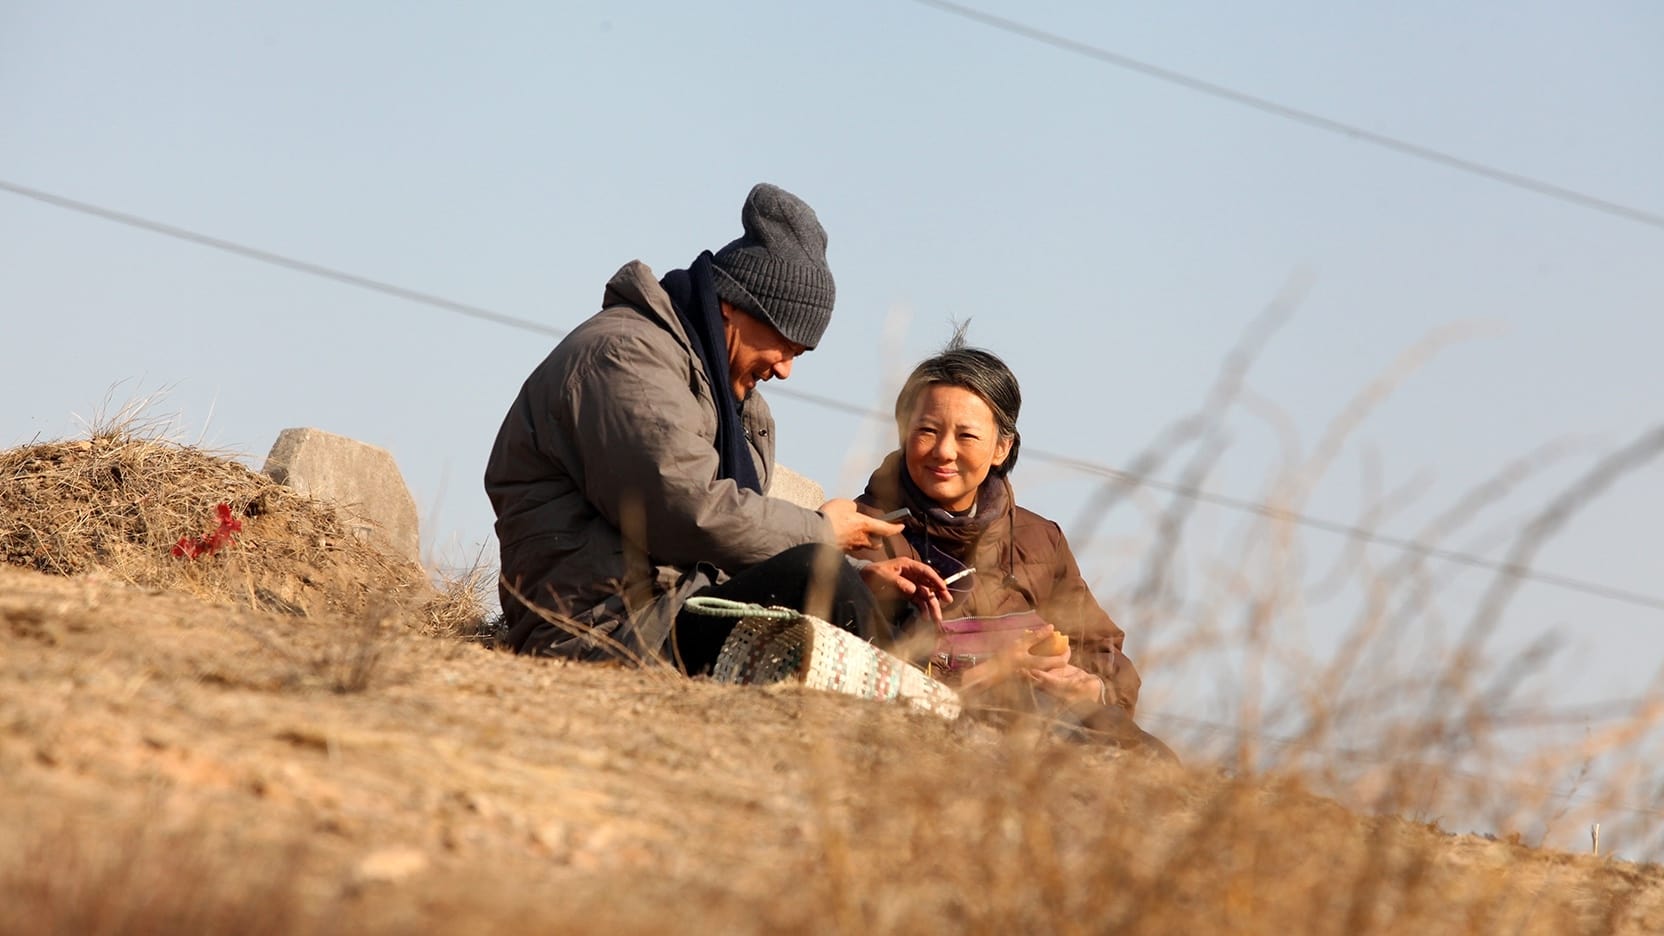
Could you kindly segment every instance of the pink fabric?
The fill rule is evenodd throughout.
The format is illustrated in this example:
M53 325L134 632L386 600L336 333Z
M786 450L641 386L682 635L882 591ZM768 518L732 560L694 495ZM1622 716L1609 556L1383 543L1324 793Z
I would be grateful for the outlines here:
M983 661L1002 649L1020 642L1027 632L1040 628L1047 623L1036 612L1027 611L992 617L975 617L945 620L938 631L938 639L932 661L947 670L962 670Z

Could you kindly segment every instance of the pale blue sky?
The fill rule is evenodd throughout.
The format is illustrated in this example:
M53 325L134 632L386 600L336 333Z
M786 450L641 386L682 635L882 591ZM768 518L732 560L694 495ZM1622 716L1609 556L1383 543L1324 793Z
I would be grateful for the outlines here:
M737 235L739 203L753 181L775 181L809 200L828 229L840 301L828 339L793 372L792 387L883 407L895 372L943 341L951 318L973 318L972 339L1005 355L1023 381L1025 444L1119 466L1203 399L1223 359L1259 310L1292 278L1311 288L1250 372L1251 403L1228 417L1232 443L1207 488L1256 500L1284 457L1272 409L1308 451L1347 398L1433 328L1476 322L1476 333L1421 368L1362 425L1305 507L1330 520L1356 522L1366 505L1365 465L1377 464L1385 490L1413 483L1420 497L1378 526L1402 537L1509 459L1552 439L1577 439L1575 452L1448 545L1500 558L1510 531L1595 458L1664 420L1657 356L1664 343L1664 231L1551 200L1181 89L908 2L668 4L114 3L0 0L0 178L563 328L593 313L609 274L634 257L663 272ZM166 386L183 434L260 459L282 427L313 425L391 448L415 491L433 555L453 562L489 539L490 513L479 484L485 453L518 384L549 348L547 339L292 273L0 193L0 313L5 317L0 445L69 434L119 380L118 397ZM1199 78L1654 213L1664 213L1664 9L1653 3L1085 4L981 0L980 8ZM1525 585L1500 639L1510 648L1557 628L1569 647L1544 680L1554 698L1582 702L1636 690L1664 656L1664 613L1543 585ZM1625 480L1538 556L1541 568L1638 592L1664 595L1664 469L1656 464ZM783 460L845 496L858 491L889 430L776 396ZM1123 506L1081 560L1112 612L1129 603L1147 523ZM1228 716L1219 675L1195 665L1146 675L1151 707ZM1238 549L1245 515L1204 505L1182 556L1191 590ZM1022 500L1072 528L1091 481L1035 460L1015 476ZM1315 531L1299 536L1313 580L1342 552L1345 540ZM1136 654L1160 646L1167 624L1121 614ZM1487 578L1467 570L1446 595L1457 623ZM1320 648L1348 619L1314 604L1305 623Z

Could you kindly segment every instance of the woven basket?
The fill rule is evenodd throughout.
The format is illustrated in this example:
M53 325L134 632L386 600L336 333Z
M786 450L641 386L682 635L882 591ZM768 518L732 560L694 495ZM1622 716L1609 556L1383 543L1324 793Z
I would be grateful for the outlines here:
M904 661L818 618L799 614L789 619L742 617L724 644L713 669L713 677L721 682L751 684L797 682L809 688L876 700L901 701L948 719L958 718L962 705L954 690Z

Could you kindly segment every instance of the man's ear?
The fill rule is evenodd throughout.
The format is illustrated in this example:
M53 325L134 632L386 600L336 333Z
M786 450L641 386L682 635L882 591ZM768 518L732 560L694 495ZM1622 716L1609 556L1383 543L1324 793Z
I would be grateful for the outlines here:
M725 324L732 322L732 317L736 310L730 303L725 300L719 300L719 306L722 318Z

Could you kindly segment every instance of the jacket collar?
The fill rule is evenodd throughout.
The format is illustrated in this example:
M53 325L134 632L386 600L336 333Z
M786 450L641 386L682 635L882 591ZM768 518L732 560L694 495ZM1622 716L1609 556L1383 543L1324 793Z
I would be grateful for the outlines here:
M675 311L670 297L659 284L658 278L647 264L639 260L632 260L619 269L606 285L602 305L603 309L623 305L635 308L675 337L678 343L692 352L692 345Z
M940 508L931 502L908 481L904 481L906 469L900 449L890 452L870 477L863 497L883 511L906 505L914 513L901 522L909 529L929 529L932 534L962 541L978 537L982 531L998 523L1014 523L1015 501L1014 492L1008 478L990 474L978 489L976 519L955 525L963 528L957 531L944 528L950 524L938 521L932 510L940 512Z
M690 356L697 360L693 345L674 310L674 305L650 267L641 260L632 260L620 268L606 284L602 305L603 309L621 306L633 307L645 317L666 330ZM772 416L759 388L754 388L740 407L748 428L758 425L772 426ZM701 374L701 382L708 386L710 381L703 377L702 369L695 367Z

